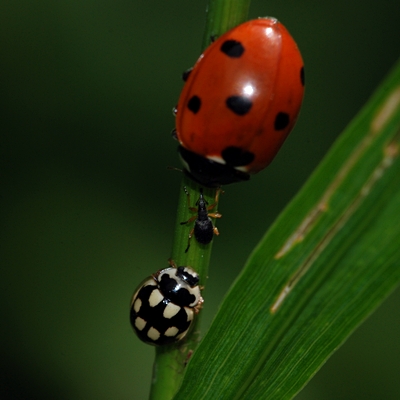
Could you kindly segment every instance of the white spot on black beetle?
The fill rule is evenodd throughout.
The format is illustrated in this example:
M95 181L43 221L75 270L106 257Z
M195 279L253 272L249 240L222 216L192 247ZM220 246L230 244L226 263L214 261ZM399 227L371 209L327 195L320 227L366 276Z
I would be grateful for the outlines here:
M174 262L170 260L171 267L167 268L156 273L145 281L137 290L132 298L130 316L131 324L139 338L144 342L155 345L160 345L171 344L184 338L188 332L194 319L194 314L198 312L201 308L203 301L198 283L198 276L196 272L189 267L179 267L179 274L177 267Z

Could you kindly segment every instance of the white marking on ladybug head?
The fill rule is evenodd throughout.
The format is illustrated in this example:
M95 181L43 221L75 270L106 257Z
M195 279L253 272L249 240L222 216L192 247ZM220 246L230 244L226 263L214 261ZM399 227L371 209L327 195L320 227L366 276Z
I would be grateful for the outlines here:
M217 163L225 165L226 164L225 160L222 157L215 155L211 156L207 156L206 158L213 161L217 162Z
M233 168L241 172L248 173L248 168L249 170L248 166L237 166Z
M191 276L193 280L197 280L197 281L199 280L199 276L192 268L188 267L184 267L183 271L187 274Z

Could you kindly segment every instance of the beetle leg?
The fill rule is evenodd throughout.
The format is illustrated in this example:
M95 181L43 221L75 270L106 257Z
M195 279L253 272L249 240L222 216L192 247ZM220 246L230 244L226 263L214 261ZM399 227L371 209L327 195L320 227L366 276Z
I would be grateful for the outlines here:
M188 251L190 246L190 242L194 232L194 228L189 232L188 239L188 244L186 249L185 252L186 254Z
M224 191L223 192L221 188L220 189L219 187L216 191L215 200L214 198L214 203L212 204L207 207L207 210L212 210L217 205L219 201L219 197L222 192L223 195Z
M221 218L222 216L222 214L221 214L217 212L218 213L209 213L208 216L212 218Z
M193 215L190 219L189 217L189 220L182 222L179 223L182 225L187 224L193 222L197 217L197 215L194 216Z

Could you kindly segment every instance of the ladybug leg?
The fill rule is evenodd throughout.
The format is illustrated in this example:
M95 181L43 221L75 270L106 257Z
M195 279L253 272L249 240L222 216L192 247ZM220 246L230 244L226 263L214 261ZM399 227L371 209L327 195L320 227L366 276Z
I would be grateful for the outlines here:
M191 68L190 68L182 73L182 79L185 83L189 77L191 72L193 68L192 66Z
M219 231L218 231L217 227L213 226L213 231L214 235L218 235L217 236L219 235Z
M195 313L197 314L201 310L203 306L204 300L201 296L196 306L193 308Z
M185 361L184 362L184 366L185 368L188 363L193 353L193 351L194 350L190 349L187 354L186 357Z
M189 219L189 220L182 222L179 223L182 225L187 224L193 222L197 217L197 215L195 215L190 218Z
M170 258L168 260L169 265L174 268L177 268L177 266L175 262L175 261Z
M190 247L190 242L194 232L194 228L191 228L193 229L189 232L188 239L188 244L186 250L185 248L185 253L187 253Z

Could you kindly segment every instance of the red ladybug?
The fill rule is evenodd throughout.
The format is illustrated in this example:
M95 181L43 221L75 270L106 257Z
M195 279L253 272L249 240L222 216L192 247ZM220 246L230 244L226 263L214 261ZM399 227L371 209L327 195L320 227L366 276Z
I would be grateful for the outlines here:
M186 82L180 96L176 111L176 125L175 134L180 144L178 150L185 167L185 171L192 179L205 186L214 187L250 179L250 175L258 172L269 165L293 127L299 112L304 92L304 70L302 57L295 42L284 26L274 18L259 18L242 24L227 32L210 45L200 57L186 78Z

